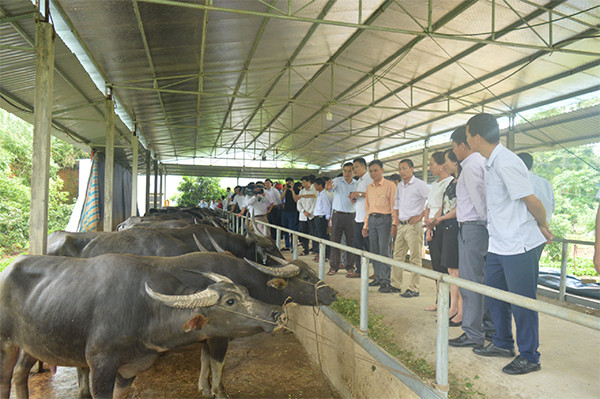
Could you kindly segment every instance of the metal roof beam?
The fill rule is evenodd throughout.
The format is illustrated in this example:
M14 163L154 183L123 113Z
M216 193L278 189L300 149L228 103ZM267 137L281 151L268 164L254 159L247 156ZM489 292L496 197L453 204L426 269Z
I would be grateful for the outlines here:
M442 39L478 43L520 48L525 48L543 51L550 53L557 51L567 53L591 56L595 57L600 56L600 52L586 51L564 48L556 49L552 46L545 46L533 45L525 43L509 42L505 42L489 39L479 39L472 36L463 36L451 34L437 33L433 33L380 26L375 26L368 24L359 24L340 21L326 20L320 20L313 18L272 14L254 11L229 8L216 6L187 3L171 0L138 0L138 1L157 4L224 12L261 17L267 17L297 22L314 23L351 28L358 30L367 30L394 33L416 36L429 36Z
M208 19L208 12L206 9L204 12L202 26L202 35L200 53L199 67L198 82L198 93L203 92L204 78L204 62L206 50L207 25ZM200 121L201 118L200 113L201 95L199 94L197 98L196 109L196 130L194 136L194 157L196 156L196 152L195 147L197 146L198 140ZM206 0L207 5L210 0Z
M376 100L374 104L378 104L392 97L403 90L412 87L416 83L427 78L467 56L484 47L484 44L476 44L454 56L442 63L434 67L401 86L392 92ZM359 114L369 109L365 107L342 119L323 131L321 134L317 135L307 142L301 145L306 145L321 135L326 133L330 129ZM427 104L446 98L453 93L458 92L458 90L479 82L471 81L467 85L463 85L450 91L444 95L438 96L421 104L421 106ZM522 21L518 21L495 33L495 37L501 37L511 32L517 27L522 25ZM522 18L526 21L532 20L542 14L544 10L537 10ZM380 122L384 123L403 115L411 110L407 110L400 113ZM566 0L554 0L547 7L555 7L564 2ZM535 59L546 53L540 51L536 53ZM496 71L492 74L485 75L491 77L499 72ZM374 124L366 128L372 128L378 124ZM478 79L485 80L485 77ZM527 57L524 59L529 59L532 57Z

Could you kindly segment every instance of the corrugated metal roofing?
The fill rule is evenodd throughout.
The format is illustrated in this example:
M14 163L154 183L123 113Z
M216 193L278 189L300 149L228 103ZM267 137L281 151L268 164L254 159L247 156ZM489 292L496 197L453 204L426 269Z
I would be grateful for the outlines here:
M144 145L173 173L214 175L216 165L235 174L248 174L251 167L328 169L357 156L382 155L437 136L465 123L470 115L483 110L500 116L511 115L533 106L571 97L578 98L600 90L600 6L595 0L555 0L541 4L534 1L439 1L425 2L381 0L344 1L322 0L219 1L123 0L53 0L53 18L67 23L56 43L56 73L54 93L55 127L88 145L104 145L103 92L97 88L99 76L107 82L122 105L123 121L117 127L118 160L130 162L129 124L136 123ZM0 27L0 105L22 116L29 111L15 111L16 107L30 110L34 95L35 53L20 48L33 46L35 9L29 0L3 0L0 11L3 21ZM534 150L551 148L557 143L568 145L600 141L594 115L533 129L517 129L516 144ZM71 52L73 39L79 41L85 50L77 50L79 62ZM95 68L92 80L82 66ZM76 39L65 36L70 30Z

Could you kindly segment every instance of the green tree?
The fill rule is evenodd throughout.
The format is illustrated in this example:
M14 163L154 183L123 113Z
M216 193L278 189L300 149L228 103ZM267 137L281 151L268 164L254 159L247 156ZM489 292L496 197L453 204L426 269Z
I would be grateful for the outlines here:
M208 200L212 199L216 200L225 195L225 191L220 186L220 178L196 177L192 177L184 176L182 181L178 187L178 193L172 199L180 206L197 206L201 199L204 198Z
M30 194L33 129L31 125L5 111L0 110L0 196L2 200L0 204L0 229L3 233L0 237L0 255L21 252L28 247L30 207ZM63 183L57 173L59 168L73 165L71 158L88 155L55 138L52 138L52 154L49 187L48 220L48 232L65 228L73 208L74 204L67 201L68 193L62 191Z

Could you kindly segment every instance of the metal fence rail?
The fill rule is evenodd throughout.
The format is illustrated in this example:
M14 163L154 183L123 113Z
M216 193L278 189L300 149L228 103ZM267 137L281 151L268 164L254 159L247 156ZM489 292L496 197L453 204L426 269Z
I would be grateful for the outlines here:
M449 316L449 290L450 284L490 297L497 299L589 328L600 330L600 318L595 316L586 314L560 306L533 299L466 280L368 252L292 230L260 221L254 221L272 229L276 229L277 239L281 237L281 232L288 232L293 238L293 260L298 259L297 246L298 237L303 237L319 243L319 258L318 275L320 279L324 280L325 274L325 250L328 246L349 252L361 257L362 270L368 270L369 261L377 261L439 281L438 300L438 314L440 320L447 320ZM447 397L448 377L448 323L437 323L436 378L436 384L441 394ZM368 333L368 273L362 273L360 288L360 328L363 332ZM242 233L245 228L245 221L248 217L226 212L229 221L235 232ZM585 244L594 244L583 241L556 239L563 244L563 260L561 270L561 276L566 274L566 246L570 243ZM564 288L561 280L561 291L564 299ZM275 244L280 248L280 239Z

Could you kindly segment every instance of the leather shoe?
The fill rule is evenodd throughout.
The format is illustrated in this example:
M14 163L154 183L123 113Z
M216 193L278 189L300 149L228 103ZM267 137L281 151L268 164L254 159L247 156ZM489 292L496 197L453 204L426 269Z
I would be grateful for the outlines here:
M378 292L383 293L400 293L401 291L401 289L395 287L390 284L384 284L386 285L381 285L381 286L378 291Z
M358 273L352 271L348 271L346 275L347 278L359 278L362 276L360 275L362 274Z
M479 348L477 347L473 348L473 352L478 355L482 356L493 357L514 357L516 352L512 349L506 349L498 347L492 342L486 346Z
M470 340L467 336L465 332L462 335L456 338L452 339L449 340L449 345L455 347L482 347L482 345Z
M369 286L379 286L382 284L379 281L375 280L371 282L370 281Z
M419 292L416 292L409 289L407 289L404 293L399 296L406 298L418 297L419 296Z
M507 374L516 375L525 374L531 372L540 370L541 366L539 362L531 362L520 355L519 355L510 363L501 370Z

